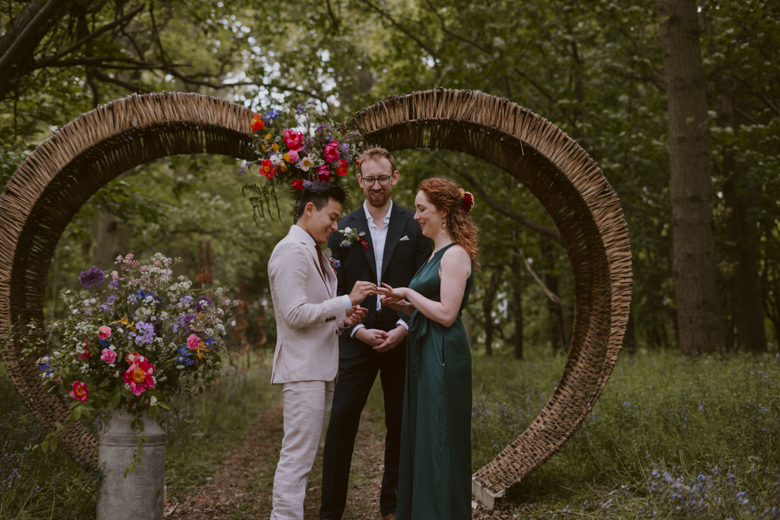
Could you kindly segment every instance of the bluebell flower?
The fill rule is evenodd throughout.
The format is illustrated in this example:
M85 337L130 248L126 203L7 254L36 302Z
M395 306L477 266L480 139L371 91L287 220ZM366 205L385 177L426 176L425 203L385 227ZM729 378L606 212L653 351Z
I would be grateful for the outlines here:
M203 341L205 347L211 349L209 348L213 348L214 344L214 339L213 337L209 337L204 340Z
M147 298L151 296L153 299L155 304L159 305L163 305L163 299L159 296L156 295L156 292L152 291L139 290L136 293L142 303Z
M267 113L267 119L275 119L280 115L280 111L272 109L271 110L267 110L266 115Z
M53 374L53 370L48 362L44 364L38 366L39 369L44 371L47 376L49 376Z
M108 348L110 347L110 343L108 340L100 339L98 341L100 345L104 347L104 348Z

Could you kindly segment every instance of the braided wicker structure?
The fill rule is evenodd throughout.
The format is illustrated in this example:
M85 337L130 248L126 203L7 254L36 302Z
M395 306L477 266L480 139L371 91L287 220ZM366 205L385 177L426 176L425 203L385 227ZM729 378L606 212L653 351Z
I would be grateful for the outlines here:
M473 91L435 90L388 98L356 114L352 119L370 142L395 150L423 147L443 148L467 153L499 166L529 188L548 210L561 234L572 265L575 297L574 329L566 367L552 397L527 430L473 477L475 494L486 506L548 459L574 433L600 395L615 364L627 323L631 296L631 254L626 224L616 195L600 170L580 146L547 120L506 100ZM195 94L167 93L128 97L95 109L70 123L40 145L15 173L0 197L0 322L9 341L10 325L42 321L46 276L58 239L78 209L107 182L138 165L173 154L208 153L243 158L251 139L251 110L227 101ZM11 343L3 354L6 369L33 414L49 430L59 421L66 425L69 412L63 400L43 387L33 358L20 358L20 345ZM86 469L95 469L97 458L96 440L79 424L70 424L59 445Z

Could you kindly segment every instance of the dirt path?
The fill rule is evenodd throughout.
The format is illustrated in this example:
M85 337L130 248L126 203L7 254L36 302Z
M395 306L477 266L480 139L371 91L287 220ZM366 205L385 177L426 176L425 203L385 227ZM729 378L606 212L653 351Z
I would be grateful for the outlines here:
M240 447L228 455L219 470L196 492L180 498L178 503L168 506L166 518L173 520L226 520L251 519L266 520L270 517L273 478L283 436L282 421L282 403L279 401L261 415L249 435L245 438ZM364 410L357 438L352 466L347 507L343 520L375 520L381 518L378 505L383 465L384 437L373 413ZM305 519L318 519L322 456L320 449L309 483L305 505ZM474 511L473 519L512 519L516 516L497 511L490 514L483 511Z

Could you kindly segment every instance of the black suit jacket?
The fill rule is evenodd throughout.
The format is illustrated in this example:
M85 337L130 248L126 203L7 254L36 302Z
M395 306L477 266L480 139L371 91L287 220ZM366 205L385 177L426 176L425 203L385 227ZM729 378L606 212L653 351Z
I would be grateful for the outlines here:
M382 281L393 287L407 287L418 270L428 259L432 251L431 241L422 234L419 224L413 218L414 214L393 202L385 245L382 264ZM343 248L341 244L345 236L338 232L331 235L328 244L334 258L339 260L341 264L337 271L339 295L349 294L357 281L368 281L376 283L377 277L373 245L363 205L339 221L339 229L352 228L365 233L363 237L368 244L368 250L359 243ZM349 329L339 336L340 358L350 359L368 351L373 352L372 347L350 336L353 329ZM373 328L375 319L377 296L368 296L361 305L369 311L362 323L368 328ZM387 323L387 312L397 317L394 321L401 319L408 322L410 317L404 313L383 307L383 314ZM387 354L405 357L405 341Z

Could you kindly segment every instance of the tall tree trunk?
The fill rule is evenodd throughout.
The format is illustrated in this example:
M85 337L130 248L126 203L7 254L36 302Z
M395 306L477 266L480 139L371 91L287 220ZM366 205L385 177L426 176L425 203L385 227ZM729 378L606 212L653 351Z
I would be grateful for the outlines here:
M96 245L94 251L94 264L104 270L111 271L115 260L118 255L125 255L129 252L131 232L130 228L123 222L116 217L102 211L98 211L95 226Z
M551 344L554 351L564 348L568 345L567 335L563 313L563 306L548 298L549 329ZM551 246L546 240L542 239L541 244L544 272L544 282L549 290L560 298L559 283L559 277L557 273Z
M728 209L726 227L731 259L734 266L734 271L730 280L732 314L736 330L736 340L737 348L744 351L764 352L767 348L764 320L763 295L761 285L759 260L760 242L760 235L756 225L756 219L749 216L749 200L758 196L751 196L749 186L740 181L735 164L734 150L727 146L723 151L722 171L725 180L723 190L725 204ZM730 87L731 81L723 80L721 91L722 99L721 126L735 128L733 91Z
M513 298L512 301L512 313L514 324L513 349L515 359L519 360L523 359L524 338L523 307L522 301L523 285L523 267L516 257L512 256L511 266L514 276L512 287Z
M711 183L710 178L710 135L707 116L705 80L700 47L696 0L656 0L660 23L660 37L667 90L669 119L673 260L673 272L679 324L679 350L687 354L722 351L725 345L725 331L721 306L717 286L717 266L714 248Z
M492 356L492 345L494 330L494 323L492 315L492 311L493 301L500 285L500 282L504 267L503 265L499 265L494 269L490 279L488 287L486 288L482 306L485 335L485 351L488 356Z
M760 265L760 232L756 225L758 219L750 214L750 201L758 199L760 193L751 187L750 182L738 173L734 150L731 145L724 145L721 151L724 201L727 209L726 218L726 231L729 256L734 269L728 280L727 288L729 295L726 308L731 310L731 318L727 328L726 344L730 348L735 344L740 351L765 352L767 347ZM721 65L716 70L717 84L721 99L719 125L724 128L736 129L740 124L735 114L736 101L734 80ZM711 57L715 58L719 51L716 38L715 27L710 14L705 14L702 19L708 41L707 48Z

